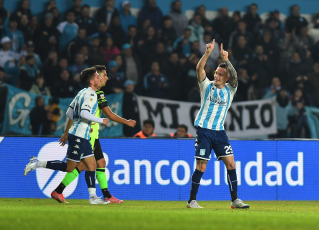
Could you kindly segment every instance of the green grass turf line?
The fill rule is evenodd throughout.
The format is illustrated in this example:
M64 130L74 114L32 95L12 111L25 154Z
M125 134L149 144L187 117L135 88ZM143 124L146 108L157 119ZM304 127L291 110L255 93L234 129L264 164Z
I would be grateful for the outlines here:
M229 201L197 201L205 209L186 209L186 201L125 201L121 204L97 205L89 205L87 200L77 200L69 199L69 204L61 204L51 199L18 199L0 198L0 230L7 230L13 229L34 230L38 229L49 230L58 230L67 229L71 230L111 229L119 230L122 229L134 230L149 229L160 230L173 229L193 230L208 229L233 229L264 230L269 229L273 230L282 229L319 229L319 201L252 201L246 202L252 206L249 210L231 210Z

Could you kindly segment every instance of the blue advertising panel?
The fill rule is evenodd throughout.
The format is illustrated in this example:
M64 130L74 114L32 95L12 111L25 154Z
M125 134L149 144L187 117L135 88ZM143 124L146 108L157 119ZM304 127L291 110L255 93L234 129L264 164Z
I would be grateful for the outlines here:
M106 175L108 179L109 189L116 197L128 200L187 200L189 196L191 177L195 166L194 155L194 139L101 139L102 148L105 154L106 164ZM319 157L316 150L319 146L319 141L258 141L234 140L230 143L234 151L239 185L238 190L239 197L245 200L319 200L319 194L315 191L319 190L319 181L317 177L317 164ZM0 138L0 154L1 158L0 175L0 197L10 197L43 198L50 197L50 193L55 189L62 180L66 173L40 168L31 172L25 177L22 172L31 155L36 156L41 160L65 160L67 146L61 147L58 143L58 138L10 137ZM226 177L224 163L217 161L213 154L202 179L198 195L198 200L229 200L230 198ZM88 194L83 172L78 178L69 185L64 192L65 197L69 199L88 199ZM98 195L102 194L97 184Z

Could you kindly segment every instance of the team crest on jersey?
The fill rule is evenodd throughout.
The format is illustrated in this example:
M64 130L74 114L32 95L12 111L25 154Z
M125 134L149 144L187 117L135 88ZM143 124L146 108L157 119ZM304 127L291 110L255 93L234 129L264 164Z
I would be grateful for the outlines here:
M93 102L93 98L90 98L90 101Z
M101 94L100 97L101 99L105 99L105 98L104 94Z
M94 94L91 94L91 96L94 96Z

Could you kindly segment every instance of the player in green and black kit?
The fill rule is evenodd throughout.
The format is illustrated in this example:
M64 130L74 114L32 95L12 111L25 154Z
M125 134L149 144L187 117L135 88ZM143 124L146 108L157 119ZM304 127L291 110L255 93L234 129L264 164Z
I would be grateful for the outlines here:
M91 126L90 140L92 147L94 151L94 155L97 163L96 173L96 177L98 181L104 197L104 201L108 201L111 203L122 203L123 201L116 198L111 195L108 189L108 186L106 178L105 169L106 164L99 140L99 123L92 123ZM136 120L128 120L123 118L112 112L104 95L104 91L97 90L96 92L98 99L98 109L96 113L97 118L101 116L102 110L108 118L113 121L127 125L133 128L136 124ZM85 164L79 163L75 170L70 173L67 173L62 181L58 187L51 193L51 197L61 203L66 203L66 202L62 194L65 187L69 185L82 171L86 170ZM95 67L97 72L100 76L102 80L100 81L102 82L101 87L105 85L108 79L106 72L106 67L101 65L97 65L93 67ZM59 141L63 147L66 143L68 138L68 128L72 126L72 122L69 118L65 132L62 136Z

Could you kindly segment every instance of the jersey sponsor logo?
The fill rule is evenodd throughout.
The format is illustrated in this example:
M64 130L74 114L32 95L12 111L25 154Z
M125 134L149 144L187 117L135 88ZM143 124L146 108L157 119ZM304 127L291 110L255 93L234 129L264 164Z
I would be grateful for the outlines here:
M36 168L36 179L39 187L43 194L48 197L51 197L51 193L61 182L65 176L65 172L58 171L48 170L44 168ZM65 161L66 154L68 145L67 144L63 147L60 146L58 142L49 142L41 148L38 154L38 159L44 161L48 161L54 159L58 160ZM78 182L78 176L73 182L66 187L63 193L65 197L69 197L73 193L77 186Z
M223 99L219 97L210 96L209 99L210 101L216 104L221 104L222 105L227 104L227 100L225 99Z
M91 94L91 96L96 96L93 94Z

